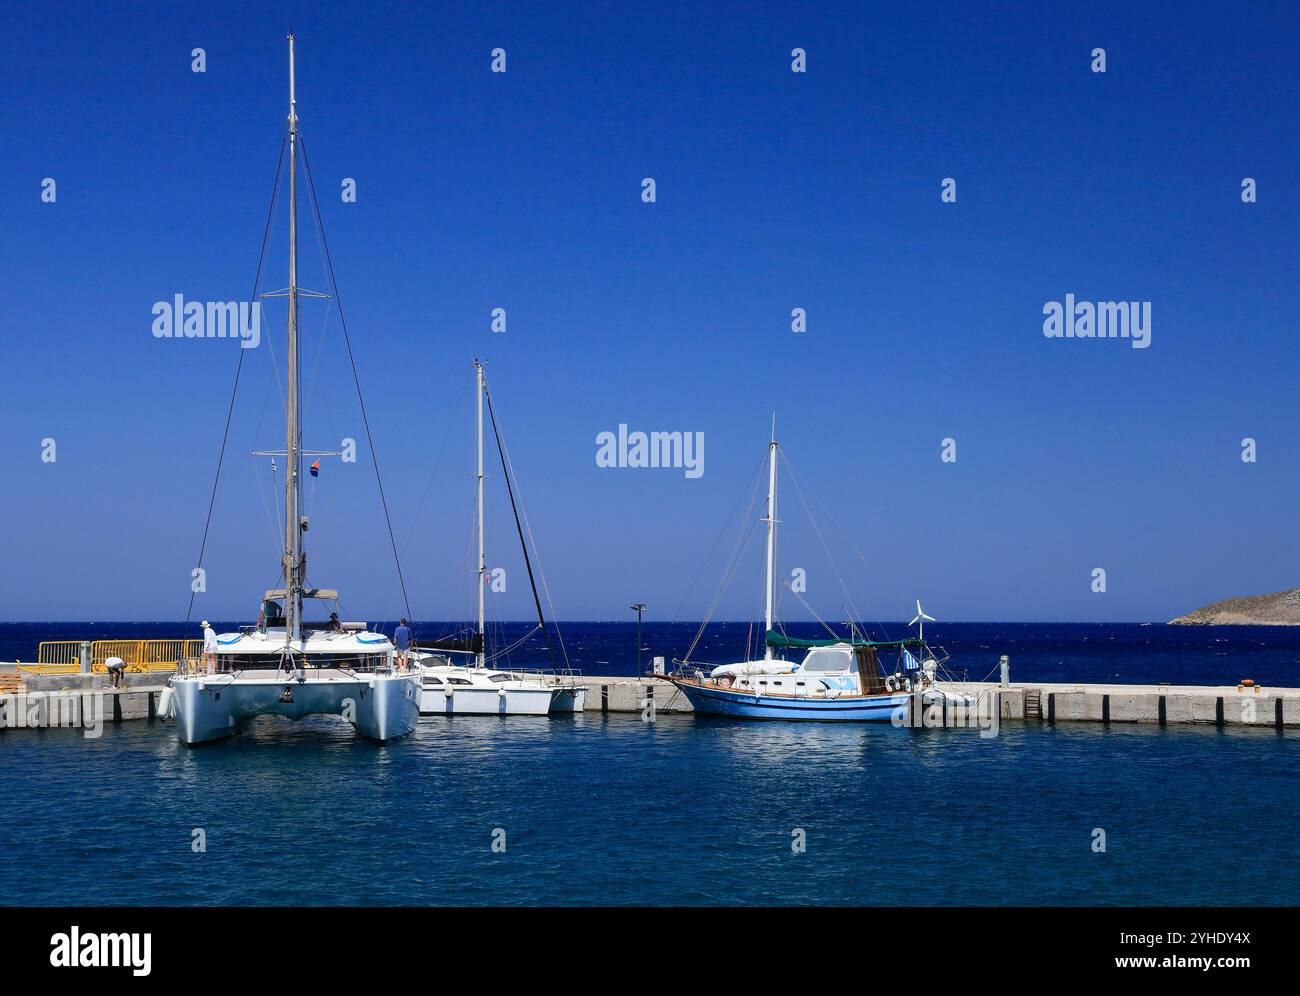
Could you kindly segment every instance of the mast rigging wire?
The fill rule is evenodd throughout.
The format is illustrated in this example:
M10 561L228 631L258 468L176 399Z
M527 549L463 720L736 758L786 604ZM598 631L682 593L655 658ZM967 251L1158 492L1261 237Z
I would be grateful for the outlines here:
M483 390L500 459L523 556L547 653L554 663L554 653L550 642L527 545L516 502L512 483L490 393L485 379L483 382Z
M540 580L542 593L546 595L546 602L552 617L552 624L555 629L560 652L565 662L566 668L570 664L562 631L556 618L557 614L546 577L540 561L540 552L527 513L517 475L502 434L501 439L501 450L504 460L505 472L513 483L516 490L520 491L519 498L519 516L534 556L538 561L537 575Z
M335 303L338 309L342 331L356 390L386 524L408 620L412 617L406 585L384 490L377 451L375 447L343 307L317 197L305 142L299 134L298 141L303 153L304 173L307 179L310 198L320 238Z
M240 348L239 355L220 447L218 461L210 496L196 569L202 568L214 507L230 431L237 394L246 350ZM257 300L257 290L260 284L274 211L278 196L279 182L288 138L287 134L283 137L278 159L272 197L269 207L250 300ZM188 636L196 592L193 583L181 636Z

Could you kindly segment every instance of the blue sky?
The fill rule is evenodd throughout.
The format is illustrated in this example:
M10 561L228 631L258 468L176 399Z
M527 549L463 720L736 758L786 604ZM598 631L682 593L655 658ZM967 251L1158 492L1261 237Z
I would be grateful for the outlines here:
M818 521L862 617L906 619L916 594L943 620L1162 620L1212 599L1296 585L1296 453L1297 15L1289 4L1177 5L861 4L297 4L300 109L416 617L463 618L468 610L473 356L484 358L559 616L625 619L629 602L646 601L652 618L698 618L711 599L736 529L713 546L763 452L773 409L784 449L823 509ZM248 299L286 111L286 5L17 4L2 15L0 287L4 300L0 619L183 618L237 355L235 342L154 339L151 306L162 299ZM247 356L197 612L222 619L249 616L278 568L269 468L248 453L284 444L273 360L283 363L283 313L268 304L269 342ZM350 616L390 619L402 606L371 470L364 462L327 465L309 497L312 582L342 588ZM364 437L336 318L305 305L307 447ZM1152 345L1044 338L1042 306L1072 291L1079 299L1152 301ZM704 433L705 471L597 468L595 437L618 426ZM834 619L846 600L788 482L783 482L782 572L805 568L810 606ZM490 477L490 562L507 569L508 589L489 601L496 618L526 618L531 605L498 475ZM749 619L757 607L759 549L751 546L718 615ZM263 288L285 283L285 215L279 212ZM302 283L325 289L314 236L304 214ZM940 203L942 178L957 179L957 203ZM792 48L807 49L808 72L790 72ZM1241 202L1242 178L1257 179L1258 203ZM494 47L507 50L507 73L488 71ZM1258 463L1240 460L1244 436L1258 440ZM356 178L357 203L341 202L341 178ZM489 331L495 307L507 308L508 332ZM808 332L789 330L794 307L807 309ZM41 203L42 178L56 178L57 202ZM190 72L193 47L206 49L207 72ZM957 462L940 462L943 438L957 440ZM642 178L657 181L657 203L641 202ZM1107 51L1107 73L1089 71L1096 46ZM42 439L56 440L57 462L41 461ZM1095 567L1107 570L1107 592L1091 591Z

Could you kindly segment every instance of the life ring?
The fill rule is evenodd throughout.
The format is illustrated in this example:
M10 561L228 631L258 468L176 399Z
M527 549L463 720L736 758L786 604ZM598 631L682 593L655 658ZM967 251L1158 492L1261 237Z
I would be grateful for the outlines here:
M898 690L898 683L897 676L891 675L885 679L885 686L888 691L893 692Z
M719 686L723 688L728 688L732 687L734 680L733 676L729 674L725 674L719 677L718 682Z

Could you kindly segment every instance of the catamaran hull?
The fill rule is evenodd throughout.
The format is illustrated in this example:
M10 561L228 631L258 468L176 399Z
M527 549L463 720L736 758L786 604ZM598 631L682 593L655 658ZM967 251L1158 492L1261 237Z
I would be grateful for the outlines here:
M848 696L837 698L807 698L761 695L703 686L688 681L673 681L674 685L685 694L697 713L738 718L819 721L891 722L899 708L907 709L910 695L904 693L874 696Z
M419 717L419 685L415 676L375 675L354 680L310 679L301 682L284 678L231 680L223 676L173 678L170 711L175 720L180 741L190 746L222 739L240 733L253 718L270 715L298 719L311 715L341 715L350 720L359 735L380 742L401 738L414 731Z

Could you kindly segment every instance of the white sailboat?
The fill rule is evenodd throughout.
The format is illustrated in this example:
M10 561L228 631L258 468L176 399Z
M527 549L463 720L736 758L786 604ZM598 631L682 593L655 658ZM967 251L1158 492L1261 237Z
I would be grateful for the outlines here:
M338 601L337 590L308 588L303 543L307 522L301 511L300 482L304 455L299 407L299 291L297 275L297 161L300 142L295 92L294 37L289 35L289 107L287 143L289 174L289 257L286 448L281 454L286 462L283 588L265 592L262 614L257 623L238 632L218 635L217 652L208 660L184 661L164 694L159 713L175 718L179 739L188 746L218 740L240 732L254 717L272 715L296 719L315 714L338 715L350 721L359 735L381 742L410 734L417 724L420 689L418 667L400 670L394 666L394 646L386 636L359 623L305 619L303 602Z
M485 596L488 577L485 550L484 463L484 399L490 401L482 365L475 359L476 389L476 411L477 631L470 640L444 640L420 644L413 655L421 668L420 715L545 715L549 713L578 712L584 711L587 689L577 672L571 669L519 669L490 666L485 650L486 625ZM533 590L540 629L545 633L545 621L534 583ZM454 664L452 655L472 656L472 663ZM509 486L510 472L502 452L502 472ZM529 554L521 532L520 538L526 563Z
M933 689L939 661L920 637L893 641L874 641L858 638L856 628L850 637L813 640L792 639L774 628L777 511L776 506L778 445L774 421L768 456L768 486L766 512L765 634L763 659L707 667L685 661L669 680L686 695L696 712L737 718L889 722L907 705L911 692ZM887 676L880 655L896 650L900 666ZM777 654L806 648L802 661L785 659Z

